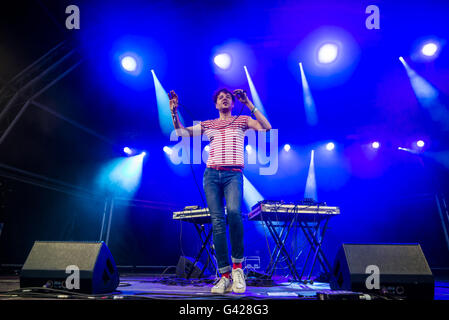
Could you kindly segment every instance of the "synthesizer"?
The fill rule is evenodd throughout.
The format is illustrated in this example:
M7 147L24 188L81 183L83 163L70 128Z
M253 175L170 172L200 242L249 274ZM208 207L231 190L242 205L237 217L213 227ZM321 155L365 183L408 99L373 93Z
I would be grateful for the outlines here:
M210 213L208 208L202 208L198 206L190 206L192 207L187 207L183 210L181 211L177 211L173 212L173 219L176 220L184 221L193 223L198 224L206 224L211 223Z
M248 213L248 220L261 221L268 219L272 221L289 221L294 218L300 221L310 222L315 221L320 221L325 218L329 218L331 216L339 215L340 211L339 207L332 206L328 206L325 204L304 204L286 203L278 201L261 201L253 206L251 212Z

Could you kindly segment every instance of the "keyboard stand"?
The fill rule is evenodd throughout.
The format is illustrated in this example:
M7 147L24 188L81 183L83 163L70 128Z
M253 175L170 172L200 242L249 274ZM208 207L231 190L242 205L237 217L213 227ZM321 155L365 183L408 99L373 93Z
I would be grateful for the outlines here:
M200 273L199 278L201 278L209 264L211 264L216 274L217 267L213 258L215 255L214 250L212 244L212 229L211 227L207 233L204 224L200 224L193 222L198 234L202 244L200 249L194 260L193 265L196 266L200 259L205 249L207 255L207 259ZM194 269L192 267L186 276L186 280L190 278Z
M266 270L266 274L272 277L280 257L283 256L294 281L310 281L317 260L327 274L331 274L331 267L323 252L322 247L324 236L331 216L318 219L314 222L313 219L305 221L299 220L296 215L291 215L283 221L272 220L261 212L260 219L266 226L276 246L272 251L271 256L272 258ZM291 230L294 225L299 226L305 237L309 246L307 255L305 260L300 268L301 272L299 273L296 267L296 261L294 261L286 248L286 243ZM303 280L304 275L305 279Z
M293 262L288 252L285 247L286 240L295 221L293 218L290 222L286 221L283 225L277 225L267 218L267 220L263 220L269 231L271 236L275 243L275 247L271 256L275 259L271 261L267 268L266 272L271 278L274 273L276 265L278 261L281 254L287 259L287 264L293 278L298 281L300 278L297 272ZM278 234L277 229L281 229Z
M313 257L310 263L310 267L308 275L306 279L310 280L313 271L317 260L319 260L319 262L326 274L331 275L331 267L322 250L322 245L325 233L327 229L328 224L330 217L326 218L321 221L312 223L300 222L299 225L305 236L310 246L306 259L302 267L302 271L300 277L301 280L307 269L310 256L313 251Z

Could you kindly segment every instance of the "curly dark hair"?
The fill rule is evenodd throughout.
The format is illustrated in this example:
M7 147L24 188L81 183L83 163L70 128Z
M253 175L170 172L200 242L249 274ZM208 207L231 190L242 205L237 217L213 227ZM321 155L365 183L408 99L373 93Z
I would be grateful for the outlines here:
M213 98L214 103L216 104L218 97L221 92L229 93L231 95L233 103L235 103L235 97L233 93L229 90L226 88L222 88L218 90L214 93Z

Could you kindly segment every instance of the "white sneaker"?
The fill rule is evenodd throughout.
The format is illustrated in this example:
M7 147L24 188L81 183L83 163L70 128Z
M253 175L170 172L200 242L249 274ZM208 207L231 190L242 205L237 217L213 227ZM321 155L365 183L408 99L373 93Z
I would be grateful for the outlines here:
M232 277L233 281L232 290L234 293L244 293L246 290L246 285L245 278L242 268L232 269Z
M229 292L232 291L232 284L230 279L226 277L221 277L221 278L218 283L217 283L212 287L211 292L211 293L224 294L225 292Z

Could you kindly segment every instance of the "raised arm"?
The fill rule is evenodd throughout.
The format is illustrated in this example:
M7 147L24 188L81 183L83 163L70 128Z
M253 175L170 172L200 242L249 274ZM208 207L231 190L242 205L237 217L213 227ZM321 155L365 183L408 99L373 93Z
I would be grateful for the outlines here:
M271 125L264 115L257 109L249 99L245 91L241 89L237 89L232 93L234 93L239 101L247 106L250 110L252 115L254 115L256 119L249 118L248 122L248 126L252 129L257 130L271 130Z
M169 98L169 102L173 123L174 127L177 135L180 136L184 137L193 136L197 136L202 134L202 129L200 124L193 126L188 127L184 127L179 118L178 111L177 113L178 103L178 96L173 90L168 93Z

